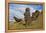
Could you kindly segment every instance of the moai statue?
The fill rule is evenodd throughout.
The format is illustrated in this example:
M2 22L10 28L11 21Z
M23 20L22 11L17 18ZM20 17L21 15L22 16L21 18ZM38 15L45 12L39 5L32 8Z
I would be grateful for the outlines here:
M24 14L25 18L24 16L25 20L25 24L27 25L30 25L31 20L30 13L30 9L28 8L27 7Z

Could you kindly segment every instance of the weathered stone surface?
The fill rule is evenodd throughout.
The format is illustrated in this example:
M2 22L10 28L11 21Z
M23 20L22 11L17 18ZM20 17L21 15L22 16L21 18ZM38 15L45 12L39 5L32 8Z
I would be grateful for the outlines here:
M28 8L27 7L24 14L25 18L24 16L26 25L29 25L31 21L30 13L30 9Z

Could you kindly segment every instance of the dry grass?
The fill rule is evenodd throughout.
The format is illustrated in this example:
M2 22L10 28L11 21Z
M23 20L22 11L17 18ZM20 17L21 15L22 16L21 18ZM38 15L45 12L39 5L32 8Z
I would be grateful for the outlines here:
M30 23L30 26L25 27L21 22L19 23L15 23L11 25L10 24L9 22L9 29L13 30L18 29L43 29L43 15L39 15L37 19L38 20L32 21L31 25Z

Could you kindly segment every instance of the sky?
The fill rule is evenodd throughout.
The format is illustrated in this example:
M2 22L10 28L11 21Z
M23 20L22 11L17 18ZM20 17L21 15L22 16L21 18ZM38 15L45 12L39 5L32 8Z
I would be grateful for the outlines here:
M13 21L15 19L13 18L14 16L17 17L19 19L23 19L24 17L24 13L26 8L30 8L30 16L32 16L32 13L36 11L34 10L39 10L40 12L43 8L43 6L42 5L38 5L28 4L9 4L9 21Z

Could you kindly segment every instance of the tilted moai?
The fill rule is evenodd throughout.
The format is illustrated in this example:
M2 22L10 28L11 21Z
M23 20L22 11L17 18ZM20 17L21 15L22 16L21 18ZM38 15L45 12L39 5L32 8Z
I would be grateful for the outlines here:
M26 8L24 15L25 17L24 16L25 20L25 24L27 25L30 25L31 19L30 12L30 8Z

